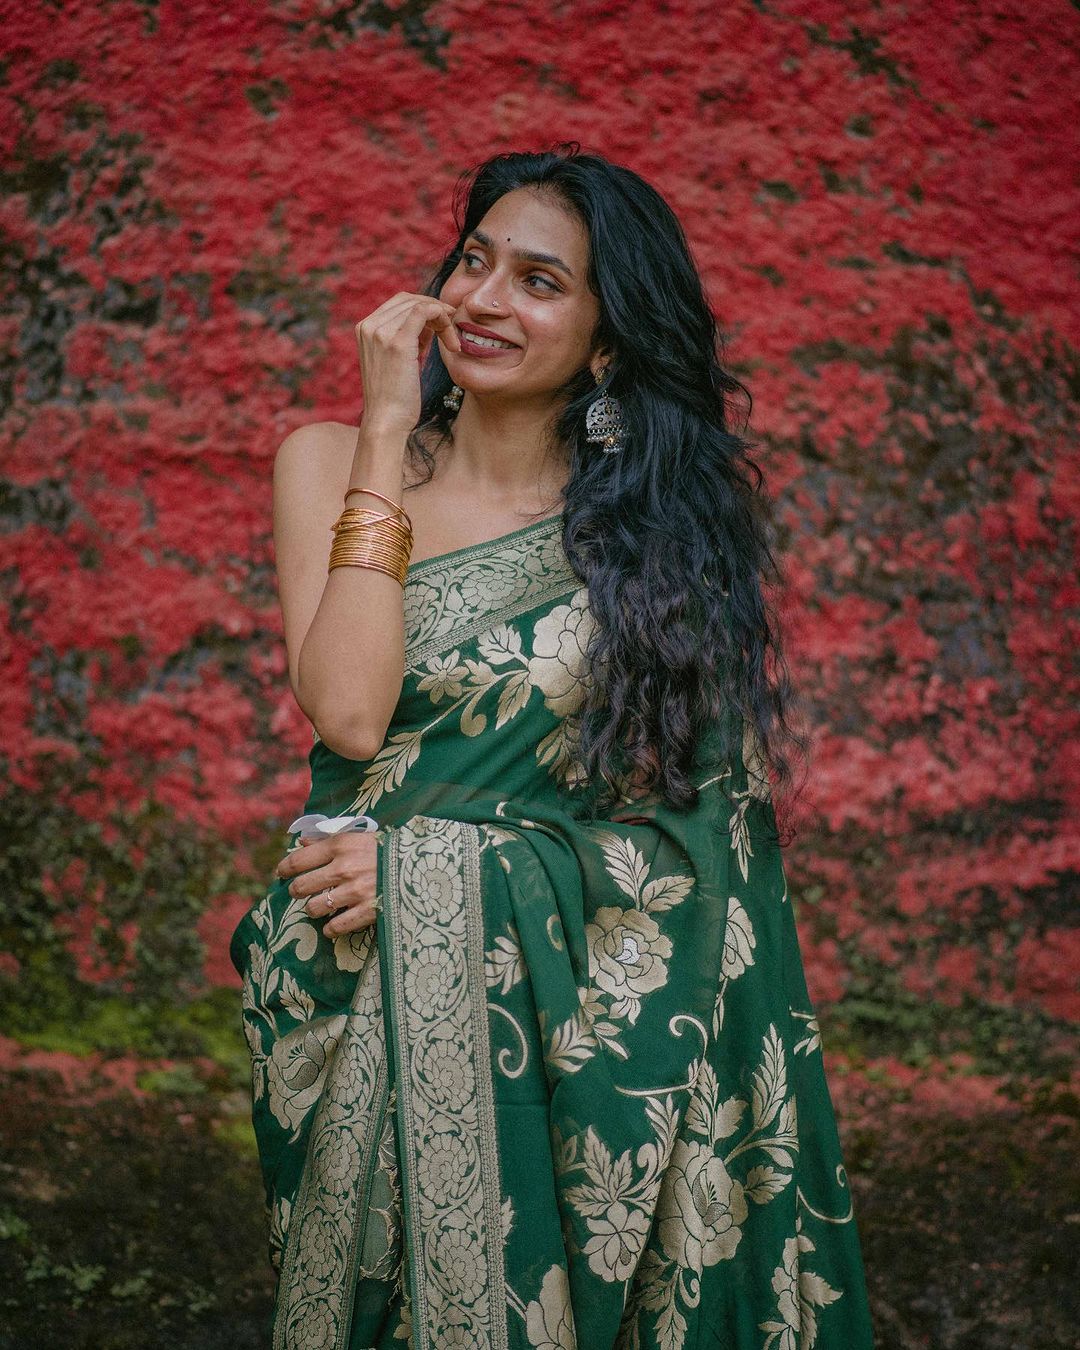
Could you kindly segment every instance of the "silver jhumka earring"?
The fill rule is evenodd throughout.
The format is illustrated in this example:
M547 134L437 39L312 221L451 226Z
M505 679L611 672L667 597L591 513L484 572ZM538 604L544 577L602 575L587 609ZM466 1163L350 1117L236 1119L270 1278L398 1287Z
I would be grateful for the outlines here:
M450 390L443 397L443 405L455 413L459 411L464 391L460 386L453 384Z
M605 394L595 398L586 411L586 441L603 445L604 454L616 453L624 447L627 437L627 430L618 400L609 395ZM605 371L595 373L595 380L597 385L601 384Z

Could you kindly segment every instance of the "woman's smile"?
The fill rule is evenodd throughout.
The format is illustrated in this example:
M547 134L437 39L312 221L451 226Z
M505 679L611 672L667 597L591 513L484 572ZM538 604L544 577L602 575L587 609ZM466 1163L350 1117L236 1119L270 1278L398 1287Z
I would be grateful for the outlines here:
M518 349L517 345L508 341L474 331L471 327L467 329L460 325L456 325L461 343L461 349L464 354L488 357L497 355L503 352Z

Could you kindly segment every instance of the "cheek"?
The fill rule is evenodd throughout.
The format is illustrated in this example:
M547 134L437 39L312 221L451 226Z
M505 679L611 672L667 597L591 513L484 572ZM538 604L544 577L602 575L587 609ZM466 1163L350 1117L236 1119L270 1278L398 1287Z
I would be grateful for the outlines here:
M444 284L439 293L438 298L448 303L459 305L468 293L470 289L467 279L453 274Z
M522 319L523 327L529 341L529 346L537 351L542 351L554 361L572 360L577 358L583 346L582 331L573 318L566 314L557 314L552 310L548 310Z

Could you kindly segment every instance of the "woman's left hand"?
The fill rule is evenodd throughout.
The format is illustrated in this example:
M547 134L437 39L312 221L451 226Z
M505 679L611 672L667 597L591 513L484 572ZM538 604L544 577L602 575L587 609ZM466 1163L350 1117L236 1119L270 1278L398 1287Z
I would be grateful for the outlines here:
M306 897L305 910L313 918L328 918L323 930L327 936L333 938L368 926L375 921L377 880L377 845L375 832L348 831L322 839L303 839L301 845L283 858L275 870L277 877L288 880L289 893L296 898Z

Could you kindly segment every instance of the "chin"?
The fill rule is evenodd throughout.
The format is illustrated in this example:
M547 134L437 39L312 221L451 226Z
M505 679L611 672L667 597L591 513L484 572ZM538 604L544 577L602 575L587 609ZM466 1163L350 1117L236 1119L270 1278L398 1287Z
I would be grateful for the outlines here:
M451 379L463 390L480 394L513 389L517 382L514 378L515 371L491 372L478 372L468 367L463 370L456 370L448 365L447 369Z

